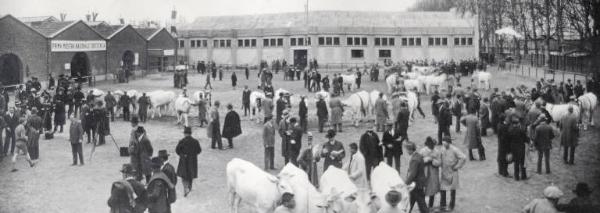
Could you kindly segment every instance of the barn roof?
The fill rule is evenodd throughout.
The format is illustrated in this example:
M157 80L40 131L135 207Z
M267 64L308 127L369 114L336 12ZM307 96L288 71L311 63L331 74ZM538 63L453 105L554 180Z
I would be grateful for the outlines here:
M63 21L61 22L45 22L41 25L33 26L33 28L42 34L47 37L53 37L59 33L65 30L76 23L78 22L76 21Z
M128 25L108 25L103 24L99 25L91 26L94 30L100 34L105 38L109 38L112 35L120 31L126 27Z
M33 17L18 17L19 20L24 23L39 22L47 21L51 22L55 22L59 21L58 19L53 16L35 16Z
M308 15L309 19L307 24L311 27L352 27L411 28L445 27L468 28L475 27L471 19L461 17L454 12L378 12L356 11L311 11ZM302 12L292 12L288 13L265 14L251 15L221 16L199 17L191 23L178 26L181 30L217 30L240 29L261 29L284 28L301 28L306 26L306 13Z
M162 29L160 28L135 28L135 30L147 40L149 40L157 33Z

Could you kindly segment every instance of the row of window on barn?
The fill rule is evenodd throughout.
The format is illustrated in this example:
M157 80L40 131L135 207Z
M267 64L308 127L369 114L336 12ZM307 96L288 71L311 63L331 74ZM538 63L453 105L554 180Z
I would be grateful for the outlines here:
M374 46L396 46L397 44L401 46L423 46L423 42L421 37L404 37L397 43L395 37L374 37L373 42ZM330 36L318 37L318 46L340 46L341 42L340 37ZM345 45L350 46L368 46L369 42L367 37L347 37ZM449 37L428 37L427 42L428 46L449 46ZM311 46L311 41L310 37L293 37L289 39L290 46ZM284 43L284 38L266 38L262 40L263 47L282 47ZM228 48L232 46L232 39L214 39L212 42L212 48ZM473 37L454 37L454 46L473 46ZM194 39L189 42L190 48L208 48L209 41L206 39ZM237 47L257 47L257 39L237 39ZM185 40L179 40L179 48L184 48L186 45Z

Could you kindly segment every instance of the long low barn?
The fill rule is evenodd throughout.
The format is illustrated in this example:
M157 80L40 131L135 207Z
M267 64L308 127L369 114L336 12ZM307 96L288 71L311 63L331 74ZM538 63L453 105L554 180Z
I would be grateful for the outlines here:
M50 74L55 77L61 74L84 77L89 76L95 76L99 80L109 79L124 70L164 70L168 67L174 67L176 62L177 42L176 38L164 28L134 28L130 25L110 25L104 22L66 21L60 21L50 16L42 17L16 18L10 15L0 16L0 82L4 85L13 85L22 83L34 76L44 83Z
M425 58L442 60L478 58L478 33L476 16L462 16L453 12L368 12L346 11L315 11L307 13L289 13L231 16L203 17L198 18L192 23L179 26L179 54L185 57L190 65L202 61L214 61L218 64L242 65L247 64L255 65L264 60L269 62L276 59L284 59L295 64L306 64L308 59L316 59L320 63L344 63L349 64L375 63L389 59L396 61Z

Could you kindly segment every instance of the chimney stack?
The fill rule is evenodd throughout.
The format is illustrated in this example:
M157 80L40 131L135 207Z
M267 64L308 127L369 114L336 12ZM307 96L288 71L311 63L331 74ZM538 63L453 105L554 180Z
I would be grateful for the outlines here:
M65 13L60 13L60 21L65 21L66 17L67 14Z
M90 14L86 14L86 21L89 22L91 21L91 15Z
M96 19L98 15L98 13L96 12L92 12L92 21L96 21Z
M122 18L120 18L119 21L121 25L124 25L125 23L124 19Z

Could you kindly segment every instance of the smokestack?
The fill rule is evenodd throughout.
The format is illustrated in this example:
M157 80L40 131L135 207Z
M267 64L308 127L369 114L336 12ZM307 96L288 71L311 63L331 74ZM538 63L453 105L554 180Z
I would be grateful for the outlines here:
M64 13L60 13L60 21L65 21L66 19L66 15L68 14Z
M91 15L90 14L86 14L86 21L89 22L91 21Z
M125 23L124 19L122 18L120 18L119 21L121 25L124 25Z

